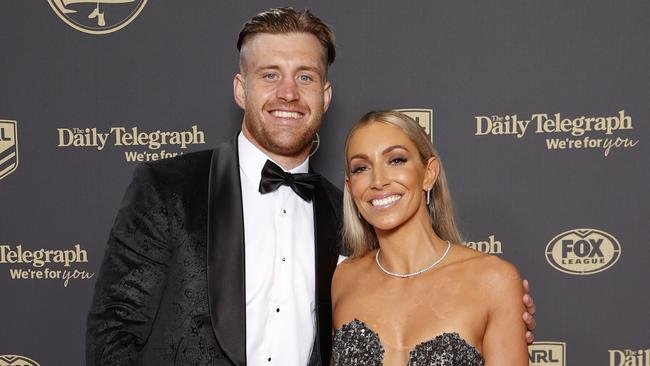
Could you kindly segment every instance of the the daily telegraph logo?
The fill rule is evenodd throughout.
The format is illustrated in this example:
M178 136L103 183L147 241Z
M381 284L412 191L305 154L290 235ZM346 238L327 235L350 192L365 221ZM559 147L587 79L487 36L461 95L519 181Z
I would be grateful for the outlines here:
M589 275L603 271L613 266L619 259L621 255L621 246L616 238L612 235L601 230L585 228L566 231L560 234L550 240L546 247L545 253L548 263L557 270L566 273L576 275Z
M396 111L403 113L415 120L425 131L430 138L433 143L433 109L424 109L410 108L408 109L396 109Z
M90 34L105 34L117 31L125 27L138 16L147 3L147 0L48 0L49 4L54 11L66 24L79 31Z
M495 235L489 235L488 240L472 241L468 241L462 242L465 246L478 251L489 254L502 254L503 252L502 247L502 243L498 240L495 239Z
M16 355L0 355L0 366L41 366L37 362L31 359L24 356Z
M609 366L650 366L650 348L647 349L641 349L635 350L627 349L619 350L615 349L611 350L608 350L609 356Z
M18 145L17 122L10 120L0 120L0 180L16 170L18 166Z
M540 134L545 136L545 142L547 150L565 150L596 149L601 150L606 158L615 149L634 148L640 141L631 137L617 136L626 131L633 131L633 118L623 110L619 110L616 114L609 116L590 116L568 117L559 113L552 114L542 113L536 113L527 118L516 115L489 115L475 116L475 136L511 136L521 140L528 134Z
M71 280L89 280L96 274L81 268L82 265L88 264L88 253L78 244L68 249L46 249L42 248L31 250L20 245L14 246L0 244L0 268L7 266L10 280L53 280L60 281L64 288L68 286Z
M563 342L537 341L528 346L529 366L566 366L566 343Z
M108 146L132 148L137 147L144 148L149 151L141 151L133 150L124 152L125 160L129 162L137 162L158 160L172 157L182 154L182 151L170 151L170 149L186 149L189 145L198 144L205 144L204 132L200 130L195 124L187 131L144 131L136 127L111 127L105 131L95 128L57 128L58 148L87 148L102 151Z

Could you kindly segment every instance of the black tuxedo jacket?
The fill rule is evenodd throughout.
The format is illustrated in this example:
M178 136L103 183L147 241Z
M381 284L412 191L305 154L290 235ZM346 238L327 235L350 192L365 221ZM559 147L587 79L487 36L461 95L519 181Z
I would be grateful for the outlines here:
M171 159L148 163L139 166L127 191L110 235L106 251L97 279L94 296L87 322L86 352L88 365L246 365L244 237L239 168L236 138L212 150L187 154ZM310 365L328 365L331 352L331 305L330 294L331 278L337 264L341 215L341 192L322 177L316 188L314 198L317 324L316 339Z

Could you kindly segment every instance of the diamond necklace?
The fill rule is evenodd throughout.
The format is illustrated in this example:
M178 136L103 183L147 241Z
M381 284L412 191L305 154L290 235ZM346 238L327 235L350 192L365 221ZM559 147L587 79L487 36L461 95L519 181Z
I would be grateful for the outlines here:
M447 255L451 247L450 241L447 241L448 246L443 254L435 261L429 265L415 272L411 273L404 274L400 274L389 271L382 266L379 259L380 249L376 252L375 259L376 263L381 270L385 273L391 276L402 278L407 278L415 276L425 272L429 270L441 262Z

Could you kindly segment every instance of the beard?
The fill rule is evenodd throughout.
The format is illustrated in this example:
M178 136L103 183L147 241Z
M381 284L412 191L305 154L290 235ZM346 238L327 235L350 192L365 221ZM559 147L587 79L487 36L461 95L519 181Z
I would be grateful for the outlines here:
M283 156L297 156L304 152L310 148L315 134L317 133L321 123L324 111L321 109L316 110L311 110L310 117L300 125L290 129L285 126L280 126L274 125L272 121L265 120L264 112L250 113L244 113L244 124L256 144L271 153ZM257 110L248 106L245 110Z

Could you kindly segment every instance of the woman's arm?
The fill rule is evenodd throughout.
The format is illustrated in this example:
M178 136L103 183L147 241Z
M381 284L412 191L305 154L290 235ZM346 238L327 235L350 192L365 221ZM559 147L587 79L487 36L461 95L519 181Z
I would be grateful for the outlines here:
M526 327L521 319L521 315L524 311L522 300L523 293L522 282L518 272L514 266L495 257L491 262L483 278L488 308L488 316L486 328L482 343L485 366L497 366L504 365L515 366L519 365L525 366L529 364L528 359L527 344L525 336Z

